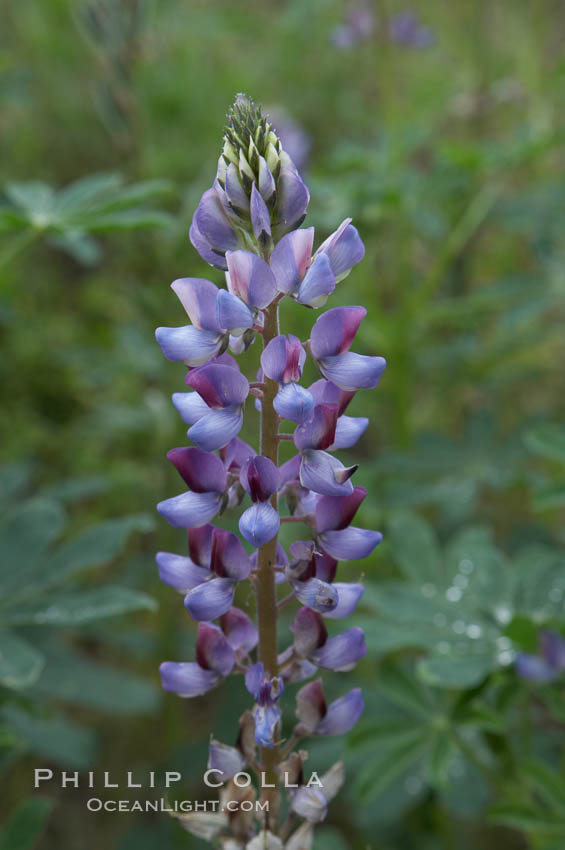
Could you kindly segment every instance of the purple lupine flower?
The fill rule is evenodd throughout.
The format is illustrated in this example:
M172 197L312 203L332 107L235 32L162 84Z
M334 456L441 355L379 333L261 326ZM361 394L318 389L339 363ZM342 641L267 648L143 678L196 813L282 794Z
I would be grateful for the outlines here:
M555 631L545 630L540 633L539 642L539 654L520 653L516 658L515 665L517 674L524 679L540 683L549 683L559 678L565 670L565 639Z
M432 46L435 40L433 31L428 27L421 24L415 12L407 10L394 14L389 21L389 38L395 43L405 47L424 49Z
M355 4L348 12L344 23L339 25L332 31L331 40L335 47L345 50L350 49L362 42L369 40L375 31L376 25L376 17L373 9L369 6L365 4Z
M321 670L350 672L367 651L362 629L353 626L330 636L326 623L352 615L363 596L363 584L338 581L339 561L368 557L382 538L379 532L350 525L367 492L351 482L357 465L346 467L334 453L354 445L369 425L366 417L350 417L346 411L357 390L376 387L386 364L383 358L352 353L349 348L366 313L364 307L340 307L323 313L315 322L308 341L278 331L278 302L289 297L298 308L318 309L364 255L364 243L348 218L314 251L314 228L300 228L309 200L308 191L271 125L249 100L239 95L230 114L214 184L202 197L191 226L190 238L204 260L225 272L225 288L203 279L181 278L172 285L192 323L186 327L158 329L157 338L167 359L186 363L188 391L173 393L173 403L186 426L190 445L173 449L168 455L189 490L158 504L158 510L173 526L188 531L188 553L159 552L156 558L161 580L182 594L187 612L197 624L196 660L161 664L162 687L187 698L206 693L232 673L242 673L256 706L243 714L235 746L211 740L208 765L230 789L232 777L248 763L276 778L282 767L276 745L283 734L280 698L285 682L306 682L297 695L298 721L291 740L344 733L354 725L363 710L363 698L357 687L327 705L321 680L308 681ZM337 762L325 776L323 790L301 785L303 752L290 752L287 761L300 787L289 792L289 809L304 820L285 845L293 850L312 840L313 825L322 820L343 779L343 766ZM273 847L282 847L281 839L262 824L254 832L253 815L241 814L213 823L213 835L227 846L234 840L251 848L264 839ZM280 584L287 584L291 592L281 590L279 602L298 606L291 628L294 639L279 651L277 628L277 598ZM261 419L261 441L251 445L239 439L246 399L251 394ZM308 537L289 544L290 559L278 541L283 498L291 515L281 519L304 523ZM257 597L257 622L234 604L239 583L249 581ZM257 335L263 339L262 358L244 373L233 356L247 353ZM240 536L210 524L216 515L237 510ZM323 376L306 388L301 382L309 355ZM278 443L284 438L296 452L279 466ZM278 434L281 419L294 423L293 433Z

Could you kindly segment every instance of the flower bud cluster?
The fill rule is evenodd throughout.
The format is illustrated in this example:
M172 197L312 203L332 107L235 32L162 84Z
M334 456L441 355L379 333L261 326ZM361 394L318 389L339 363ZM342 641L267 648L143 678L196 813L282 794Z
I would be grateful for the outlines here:
M261 774L266 753L276 752L277 771L295 776L289 794L290 810L305 821L283 846L273 813L257 834L254 819L240 813L223 819L215 836L231 849L260 847L309 848L314 824L325 818L327 804L342 782L342 765L333 767L321 788L310 787L304 780L305 751L293 752L294 745L304 737L346 734L364 710L358 687L328 704L318 670L351 671L367 651L362 629L354 627L330 633L327 621L344 619L353 613L363 594L363 584L337 581L338 562L368 557L381 540L381 533L351 525L367 491L353 482L356 466L345 467L335 453L353 446L368 426L368 419L345 414L356 391L376 387L386 365L384 359L350 351L366 310L361 306L330 308L316 319L307 343L292 334L268 333L266 320L285 296L308 308L319 308L364 255L364 245L349 218L314 251L314 228L299 228L305 216L310 194L271 126L251 100L239 95L230 113L215 183L201 198L189 235L204 260L225 271L225 289L205 279L183 278L171 284L190 320L190 325L157 329L156 337L167 360L185 363L187 391L174 393L173 402L187 428L191 445L173 449L167 454L188 489L159 503L158 511L173 527L187 530L187 553L157 553L160 579L182 594L189 616L198 623L195 661L161 664L162 687L185 698L208 693L229 675L241 673L255 706L242 716L236 746L211 741L209 764L228 785L246 765ZM240 581L257 586L260 559L269 546L273 591L286 584L278 605L297 602L288 645L268 668L261 643L261 597L257 596L259 629L248 613L235 605ZM296 452L280 465L239 438L249 395L266 422L276 422L272 440L288 439ZM235 357L246 351L258 334L264 343L256 382L245 377ZM281 698L287 686L303 682L296 694L296 722L289 729L281 713ZM240 536L212 524L217 516L241 505L238 521ZM276 540L282 521L307 531L285 550ZM301 382L308 357L317 368L320 378L306 387ZM278 427L284 419L295 430L280 437ZM196 831L204 827L192 818L185 826Z

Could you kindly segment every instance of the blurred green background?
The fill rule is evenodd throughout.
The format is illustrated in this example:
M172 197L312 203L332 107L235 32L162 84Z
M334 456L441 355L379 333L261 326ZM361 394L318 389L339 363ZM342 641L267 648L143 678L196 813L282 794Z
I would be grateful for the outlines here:
M154 326L183 324L183 315L168 283L179 276L207 276L220 284L221 274L204 265L186 237L193 210L214 176L226 110L239 90L259 101L299 158L312 196L307 223L316 225L318 243L350 214L366 243L366 259L339 288L331 304L362 303L368 309L356 350L387 356L388 369L377 392L357 396L349 412L371 416L371 426L351 455L361 464L355 480L370 490L360 524L382 529L386 540L368 562L343 565L343 577L367 580L367 594L355 621L366 628L370 654L345 681L365 685L366 717L348 739L313 744L308 767L323 769L344 752L350 780L319 834L316 850L467 850L478 848L564 850L563 693L559 680L543 687L519 681L512 665L517 651L535 652L540 626L564 631L565 386L564 279L565 6L554 0L475 0L349 4L335 0L185 0L7 0L0 9L0 205L1 443L0 692L1 850L73 850L205 847L166 815L89 814L84 807L90 792L50 786L30 800L33 767L146 773L176 768L184 773L183 798L199 797L209 731L231 744L246 695L230 685L191 703L159 693L157 669L162 658L190 659L195 630L175 593L159 585L152 555L157 549L182 550L182 537L153 517L154 503L181 490L163 455L186 438L169 396L183 387L183 368L166 363L153 339ZM284 326L307 337L313 314L285 308ZM345 691L343 679L328 676L329 694ZM252 441L257 422L251 411L245 437Z

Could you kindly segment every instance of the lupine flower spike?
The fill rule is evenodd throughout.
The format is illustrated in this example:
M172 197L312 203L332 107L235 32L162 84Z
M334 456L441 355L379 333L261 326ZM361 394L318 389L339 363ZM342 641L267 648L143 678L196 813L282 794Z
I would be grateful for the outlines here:
M225 286L200 278L182 278L171 284L191 323L179 327L158 329L155 336L167 360L185 364L187 390L175 392L172 401L186 426L189 445L174 448L167 454L188 489L159 503L157 510L174 527L188 531L186 551L157 553L160 580L182 594L189 617L198 623L195 660L166 661L160 666L163 688L187 699L208 693L230 675L241 675L254 704L241 718L230 745L211 739L208 768L223 785L221 799L254 800L255 789L239 787L232 779L245 768L256 772L264 805L260 821L242 809L228 816L197 813L180 817L186 829L232 850L275 848L306 850L312 845L314 825L322 821L343 780L343 765L338 763L314 785L306 780L303 765L308 753L293 748L307 737L346 734L363 714L363 696L357 687L328 703L318 671L350 672L367 652L363 631L356 627L334 629L332 621L352 615L364 592L363 584L336 581L339 561L367 558L381 541L381 533L351 525L367 491L352 482L357 466L345 466L335 453L353 446L367 427L369 420L344 413L357 391L376 387L386 366L384 358L351 351L357 331L367 312L362 306L331 308L316 318L308 341L279 331L278 304L285 297L301 307L319 310L364 255L364 245L349 218L315 250L314 228L301 228L309 202L309 191L270 122L248 98L239 94L229 114L216 176L197 207L190 230L192 244L207 263L225 274ZM249 394L261 415L260 440L252 447L239 439ZM277 618L279 606L296 603L286 647L278 645ZM306 531L285 552L277 539L282 520ZM245 355L257 336L263 339L260 362L250 363L245 375L233 355ZM295 453L281 465L278 455L281 420L288 420L285 437ZM293 816L284 828L279 826L280 797L288 783L288 807ZM321 375L310 387L300 384L309 356ZM244 609L252 595L237 588L249 581L256 597L256 620ZM224 512L241 536L211 524ZM290 690L296 701L294 722L282 714Z

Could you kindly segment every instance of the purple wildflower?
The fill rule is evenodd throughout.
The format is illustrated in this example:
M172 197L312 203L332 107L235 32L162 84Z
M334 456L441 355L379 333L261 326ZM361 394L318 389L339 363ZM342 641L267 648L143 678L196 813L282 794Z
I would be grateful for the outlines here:
M390 40L402 46L420 49L424 49L432 46L435 40L433 31L428 27L421 24L417 15L412 11L406 10L395 14L390 18L388 27Z
M544 683L555 681L565 672L565 639L555 632L550 630L545 630L540 633L539 642L539 654L520 653L517 657L515 662L516 672L521 678L535 682Z

